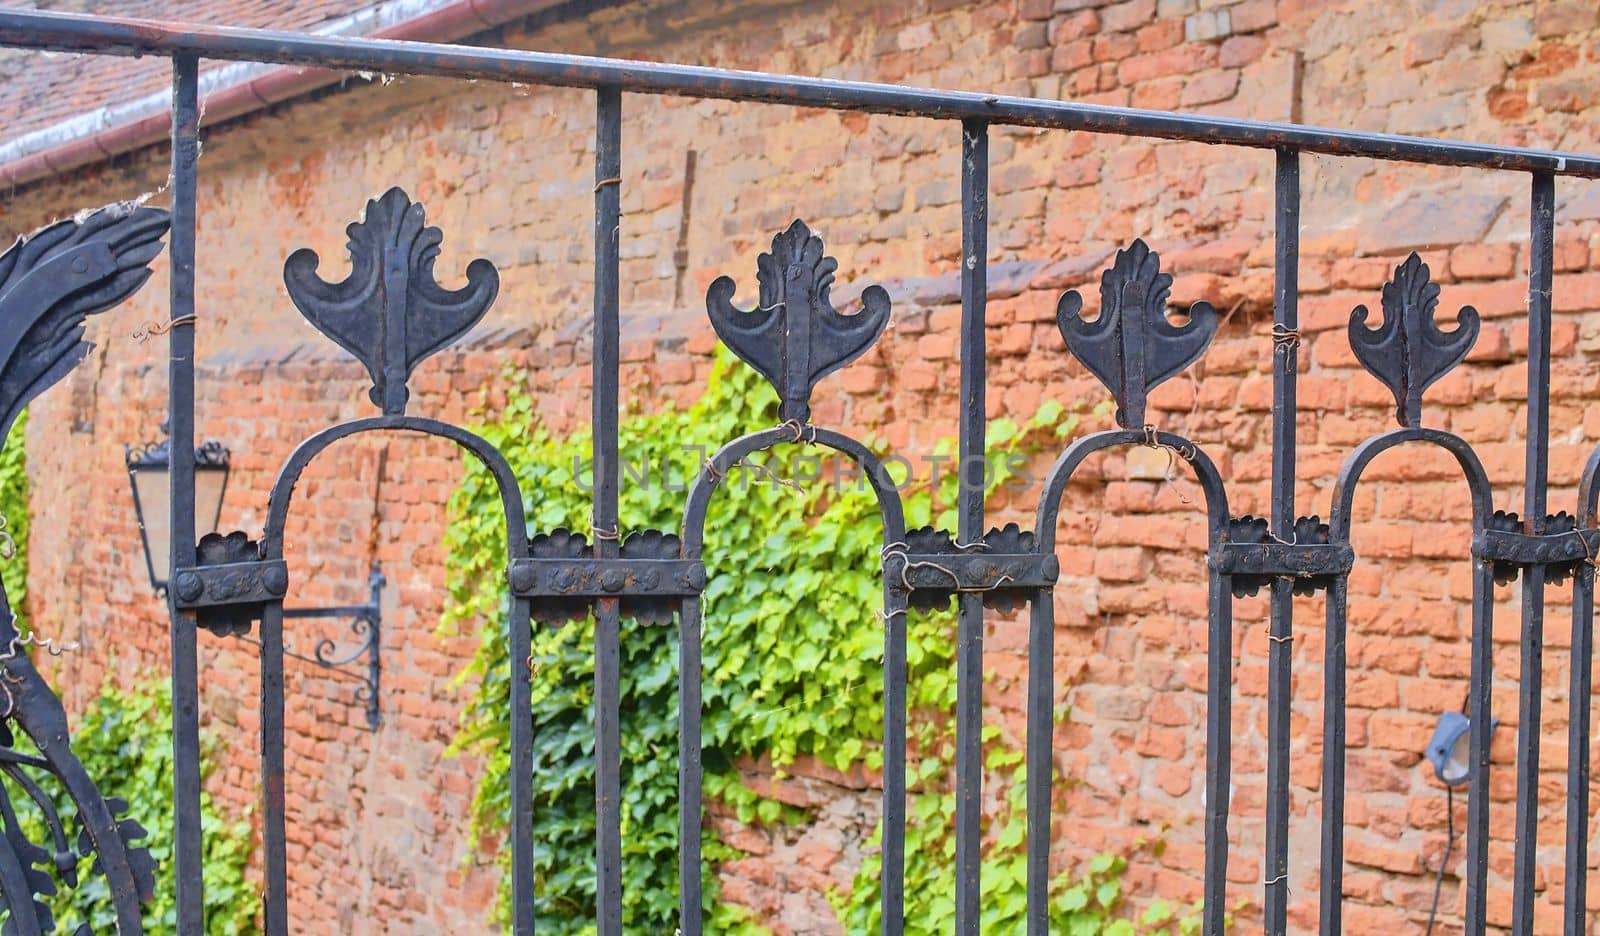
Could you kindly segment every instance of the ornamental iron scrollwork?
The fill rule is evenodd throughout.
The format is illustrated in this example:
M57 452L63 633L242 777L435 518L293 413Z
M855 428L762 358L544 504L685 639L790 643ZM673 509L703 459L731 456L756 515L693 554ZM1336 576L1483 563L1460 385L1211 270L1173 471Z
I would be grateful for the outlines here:
M27 402L60 379L86 355L93 345L83 339L86 318L120 303L140 288L151 275L150 262L160 253L169 222L167 211L131 203L119 203L44 228L21 240L0 256L0 351L0 440L4 437Z
M984 607L1006 614L1027 603L1036 590L1053 586L1059 574L1059 561L1055 555L1038 554L1035 532L1021 529L1018 523L1009 523L1002 527L990 528L979 542L959 545L949 531L926 526L906 532L902 564L891 567L886 561L885 573L908 590L908 607L923 611L948 609L952 596L966 592L981 593Z
M296 307L312 325L363 363L374 382L369 398L388 415L403 415L409 394L406 384L414 368L424 359L449 345L479 322L498 295L499 273L487 259L473 259L466 268L467 285L454 292L439 286L433 271L443 238L440 229L426 225L425 208L397 187L367 202L364 219L347 227L352 270L343 282L329 284L317 274L320 259L315 251L302 247L287 258L284 271L285 285Z
M1395 269L1393 277L1382 289L1383 322L1375 327L1366 325L1370 310L1363 303L1352 311L1348 328L1350 345L1359 362L1392 392L1397 402L1396 418L1403 427L1420 427L1422 392L1466 357L1475 342L1480 328L1479 314L1471 305L1463 306L1457 314L1457 327L1447 333L1439 328L1434 317L1439 300L1440 286L1432 281L1429 268L1414 251Z
M1116 253L1113 264L1101 277L1101 309L1096 320L1082 319L1082 297L1075 289L1064 292L1057 304L1057 324L1070 352L1109 389L1117 403L1116 420L1122 427L1137 429L1145 425L1146 401L1149 391L1201 358L1216 333L1219 321L1213 305L1202 300L1190 305L1186 322L1177 325L1167 316L1173 276L1160 270L1160 258L1141 238Z
M6 914L0 933L30 936L55 932L55 920L43 899L56 893L56 879L75 888L81 860L93 857L90 873L102 875L111 896L118 933L142 933L141 904L153 895L155 865L147 849L135 844L147 835L120 798L103 796L71 749L65 708L26 655L26 646L49 644L19 632L6 594L0 584L0 773L6 780L0 788L0 907ZM29 401L64 377L92 347L83 337L86 317L113 307L137 291L151 275L149 264L160 252L170 219L164 210L122 202L41 229L0 255L0 441ZM43 820L50 847L33 842L13 803L16 790L33 803ZM75 842L68 836L63 815L37 778L47 777L67 795L79 833ZM32 744L33 752L18 744L17 728Z
M584 534L560 528L531 537L529 544L530 559L513 563L507 575L514 593L532 597L532 618L554 624L583 619L592 609L596 598L618 597L620 614L643 623L670 623L684 596L698 594L706 584L703 564L681 558L683 544L679 535L655 530L634 531L621 541L617 559L599 559Z
M811 392L821 379L860 357L879 338L890 318L890 298L882 286L870 285L861 293L862 311L845 316L834 309L829 294L838 264L835 258L825 255L823 241L799 219L773 238L771 252L760 254L757 261L758 303L749 312L732 305L736 284L732 277L722 276L713 281L707 292L707 311L717 336L739 357L763 375L779 393L781 420L801 424L809 421Z
M1234 545L1262 545L1275 544L1288 550L1300 548L1309 555L1325 555L1335 564L1342 558L1336 551L1324 549L1330 545L1330 526L1315 515L1298 517L1294 522L1290 539L1285 541L1271 535L1267 518L1246 515L1229 520L1227 543ZM1246 567L1231 573L1231 591L1236 599L1256 595L1276 577L1283 576L1292 579L1292 591L1294 595L1309 596L1330 586L1335 575L1303 571L1287 573L1281 569L1264 569L1260 571ZM1263 552L1261 566L1265 568L1270 558Z
M1596 547L1583 537L1593 537L1596 532L1580 530L1575 517L1565 511L1545 515L1542 529L1530 530L1517 511L1495 510L1486 521L1486 550L1489 554L1495 584L1501 586L1515 582L1524 567L1543 566L1546 585L1560 585L1577 572L1581 563L1589 562ZM1576 558L1568 557L1575 549L1580 555ZM1474 550L1482 557L1485 549Z

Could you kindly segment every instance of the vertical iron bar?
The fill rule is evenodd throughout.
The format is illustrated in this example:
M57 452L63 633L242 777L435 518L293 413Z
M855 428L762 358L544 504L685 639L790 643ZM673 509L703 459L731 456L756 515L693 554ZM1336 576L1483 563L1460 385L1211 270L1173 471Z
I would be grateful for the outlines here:
M701 830L702 815L701 662L701 599L695 597L684 601L680 612L679 635L679 916L681 936L702 936Z
M511 756L513 914L512 923L514 936L533 936L535 925L535 881L533 839L533 724L531 709L531 600L523 595L511 598L508 641L511 676L510 734ZM509 531L508 536L523 536L523 549L513 551L513 556L526 557L526 529Z
M592 365L593 373L592 409L594 500L592 523L595 557L616 558L619 551L618 471L619 293L621 94L616 87L603 87L596 91L597 111L595 170L595 280ZM598 936L622 936L622 906L620 806L620 609L617 598L600 598L596 604L596 661L595 684Z
M1545 567L1534 565L1523 569L1520 701L1519 715L1512 927L1513 936L1532 936L1535 865L1536 861L1542 677L1542 633L1544 622ZM1554 207L1554 178L1549 173L1535 173L1532 178L1529 261L1529 334L1524 526L1529 533L1544 533L1549 436L1549 379Z
M1345 804L1347 617L1348 577L1340 574L1330 583L1326 600L1323 725L1321 877L1320 896L1320 933L1324 936L1339 936L1342 932L1343 832Z
M194 567L196 560L194 466L194 359L196 180L199 143L198 58L182 52L172 57L173 81L171 149L170 320L176 324L169 330L170 518L170 570ZM203 847L200 814L201 780L198 703L197 642L195 614L177 609L176 598L169 592L173 710L174 784L177 932L182 936L200 936L204 928Z
M370 729L376 733L381 724L380 692L381 680L382 614L381 610L382 590L385 580L379 567L375 563L369 575L369 606L372 610L367 622L370 632L370 646L367 654L369 693L367 704L367 718Z
M1227 928L1228 909L1226 905L1227 866L1229 849L1228 826L1231 792L1231 695L1233 683L1232 648L1231 586L1229 578L1213 569L1208 576L1208 618L1206 768L1204 901L1202 927L1204 936L1222 936ZM1211 531L1212 542L1218 538L1218 531Z
M904 874L907 734L907 591L890 585L886 579L884 587L885 630L884 661L884 793L882 834L881 936L902 936L904 928Z
M283 601L274 601L264 605L260 628L261 754L263 778L264 823L263 828L265 893L263 911L264 930L267 936L287 936L287 894L286 829Z
M1026 808L1027 858L1027 936L1049 936L1049 857L1051 842L1051 795L1053 786L1054 646L1053 634L1054 620L1053 591L1041 589L1033 593L1030 611L1027 715L1027 748L1026 773L1028 781Z
M962 178L961 347L958 518L957 542L965 545L980 542L984 533L984 481L986 473L986 259L987 255L988 123L969 119L962 124ZM955 931L958 936L978 936L980 923L983 647L983 603L979 593L960 594L957 644L956 885Z
M1494 586L1492 561L1475 558L1473 586L1472 658L1469 684L1468 715L1470 722L1469 756L1470 760L1467 847L1465 859L1467 893L1464 912L1464 932L1470 936L1480 936L1486 931L1489 822L1489 762L1492 733L1493 618ZM1475 534L1480 532L1487 519L1479 516L1475 522Z
M1289 339L1298 329L1299 151L1283 147L1276 152L1274 360L1274 390L1272 426L1271 531L1281 541L1294 541L1296 460L1297 373L1298 343ZM1290 709L1292 684L1293 632L1292 581L1274 577L1270 587L1270 625L1268 711L1268 771L1264 930L1278 936L1286 932L1288 881Z
M1565 919L1564 936L1582 936L1586 931L1587 914L1586 899L1587 877L1588 793L1590 780L1589 741L1593 654L1593 616L1595 569L1589 562L1578 563L1574 584L1572 616L1572 638L1570 667L1568 765L1566 797L1566 859L1564 901ZM1583 526L1593 528L1594 514L1585 503L1580 512Z

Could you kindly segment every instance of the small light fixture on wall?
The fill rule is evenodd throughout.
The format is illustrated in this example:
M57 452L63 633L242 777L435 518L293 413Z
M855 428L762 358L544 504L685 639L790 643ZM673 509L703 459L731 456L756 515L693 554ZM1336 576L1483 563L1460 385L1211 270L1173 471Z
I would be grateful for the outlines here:
M125 459L130 479L136 516L151 584L158 594L165 594L170 578L171 544L171 501L169 481L171 463L170 438L138 446L125 446ZM230 469L230 451L217 442L208 441L194 450L195 472L195 513L198 536L217 530ZM163 422L163 434L167 433L167 425Z
M1451 711L1441 715L1425 752L1425 757L1433 767L1436 777L1449 788L1465 784L1470 779L1470 721L1465 714Z
M1441 714L1432 737L1424 752L1424 757L1432 765L1436 778L1446 787L1446 843L1437 873L1434 893L1426 931L1431 936L1436 919L1443 879L1452 851L1454 836L1454 789L1471 781L1471 720L1462 712L1448 711ZM1490 736L1498 726L1498 719L1490 719Z

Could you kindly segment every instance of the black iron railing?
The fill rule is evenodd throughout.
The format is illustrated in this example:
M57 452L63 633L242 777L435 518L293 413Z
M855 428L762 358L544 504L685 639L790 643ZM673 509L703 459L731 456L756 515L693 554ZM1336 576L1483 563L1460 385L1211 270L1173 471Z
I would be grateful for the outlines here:
M1267 932L1286 932L1293 596L1327 590L1320 931L1342 932L1347 585L1354 492L1372 458L1401 444L1423 443L1453 454L1471 491L1473 588L1465 931L1484 932L1488 851L1492 591L1497 574L1523 576L1513 933L1533 932L1543 599L1546 583L1574 577L1564 912L1567 934L1585 932L1592 626L1600 450L1586 466L1573 522L1547 515L1552 258L1555 177L1600 178L1600 157L986 95L514 51L0 10L0 45L103 54L168 56L172 63L170 420L174 450L192 449L194 428L195 212L198 60L211 58L588 88L596 95L593 365L594 503L589 537L552 537L527 529L517 480L499 451L466 429L406 412L410 370L467 331L495 300L499 276L486 260L470 264L465 288L447 291L434 281L431 262L442 236L398 188L372 201L351 236L353 273L341 284L322 281L309 251L290 256L284 280L302 315L367 366L380 415L328 427L299 446L272 487L263 541L195 544L192 469L172 464L172 569L193 572L203 587L171 598L179 933L202 932L196 626L230 629L260 621L266 931L288 931L284 796L284 524L297 476L331 442L361 432L398 429L448 438L481 459L499 484L509 539L514 932L534 932L531 714L526 659L532 621L587 605L597 617L595 681L598 932L621 934L619 639L623 619L678 614L680 646L680 926L686 936L701 934L700 596L706 577L700 554L706 510L719 482L745 455L786 444L824 445L860 466L878 498L883 522L884 715L882 933L900 934L919 897L904 894L906 695L905 616L911 592L957 594L956 932L979 932L983 601L1003 591L1030 601L1027 764L1029 934L1046 934L1051 796L1055 538L1062 497L1075 470L1093 453L1124 446L1160 446L1191 467L1204 495L1208 529L1209 636L1206 729L1204 932L1221 933L1226 911L1233 597L1270 590L1270 634L1264 907ZM749 312L732 306L732 281L712 283L707 307L719 337L779 391L783 423L730 442L706 463L688 493L682 531L618 534L619 211L623 93L764 102L959 121L962 204L959 443L964 472L955 531L907 530L895 486L866 445L810 422L811 388L868 349L888 321L889 295L869 288L858 316L838 315L827 298L835 263L801 222L776 236L757 273L760 302ZM1145 424L1146 393L1203 356L1218 326L1211 306L1196 302L1181 326L1167 319L1172 278L1142 241L1121 250L1103 277L1100 317L1085 322L1076 293L1062 297L1057 318L1066 349L1109 387L1121 428L1083 437L1061 454L1047 478L1032 535L987 528L980 477L985 445L985 330L989 131L994 124L1070 129L1271 149L1276 152L1271 511L1266 519L1232 516L1223 478L1200 445ZM1527 459L1522 517L1495 512L1489 478L1465 440L1422 425L1421 392L1468 354L1478 318L1468 307L1448 333L1432 321L1440 292L1415 256L1401 265L1382 294L1382 324L1370 325L1365 307L1352 312L1349 337L1361 363L1395 393L1400 428L1364 441L1338 472L1328 524L1298 514L1295 503L1300 167L1303 152L1522 172L1531 175ZM0 859L0 890L11 908L24 907L23 881ZM21 697L11 713L29 729Z

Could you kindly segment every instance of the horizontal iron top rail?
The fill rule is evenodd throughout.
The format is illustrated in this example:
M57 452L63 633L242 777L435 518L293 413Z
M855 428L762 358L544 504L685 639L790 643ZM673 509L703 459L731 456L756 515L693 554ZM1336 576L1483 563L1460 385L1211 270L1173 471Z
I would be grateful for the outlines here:
M983 120L997 124L1073 130L1260 148L1286 147L1319 154L1600 178L1600 156L1578 154L1297 125L1008 96L550 53L394 40L323 36L285 31L162 22L141 19L0 8L0 46L83 53L136 56L186 53L212 59L587 88L614 87L626 92L664 94L944 119Z

